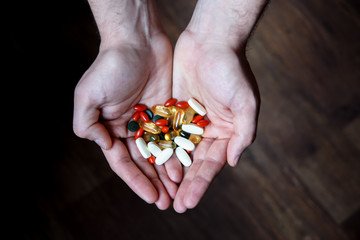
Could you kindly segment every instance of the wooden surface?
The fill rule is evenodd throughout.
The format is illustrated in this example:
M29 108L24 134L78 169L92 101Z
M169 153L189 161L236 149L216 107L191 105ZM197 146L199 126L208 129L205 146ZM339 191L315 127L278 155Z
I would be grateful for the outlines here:
M101 152L94 143L75 137L71 130L73 91L78 80L97 55L99 41L96 28L86 2L77 0L60 2L46 7L47 11L40 10L28 11L24 8L23 25L14 27L15 31L9 36L14 57L11 61L22 67L13 73L24 83L22 90L29 95L27 108L33 109L25 126L32 126L18 136L25 141L24 158L17 157L20 152L14 152L19 183L14 184L12 189L16 194L16 230L13 234L20 235L20 239L259 239L302 239L306 240L325 239L353 240L360 239L360 76L360 9L357 1L333 0L273 0L266 10L249 42L247 53L251 66L257 78L262 100L257 140L246 152L236 169L226 166L213 183L197 208L178 215L171 209L161 211L139 199L111 170ZM173 1L157 0L162 22L173 44L190 19L196 0Z

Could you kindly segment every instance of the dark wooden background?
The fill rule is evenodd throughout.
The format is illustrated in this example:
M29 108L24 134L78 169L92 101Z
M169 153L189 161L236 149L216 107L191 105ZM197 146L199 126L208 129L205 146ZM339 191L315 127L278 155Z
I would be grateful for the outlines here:
M20 115L16 117L9 112L4 116L6 120L19 120L13 128L19 131L12 142L11 158L15 168L8 179L13 203L7 207L12 213L16 230L11 233L23 239L252 239L301 239L305 240L360 239L360 27L359 2L355 0L274 0L269 4L248 45L247 54L252 68L258 80L262 99L257 140L245 153L237 168L225 167L213 183L197 208L178 215L171 208L162 212L154 206L144 203L112 172L98 147L92 142L77 138L72 131L73 90L80 77L96 57L99 41L98 34L87 3L83 0L65 0L56 2L19 4L10 19L12 30L4 37L11 42L4 47L11 50L12 79L17 79L14 96L22 96L21 105L11 98L12 110ZM162 22L173 44L191 17L196 0L177 1L157 0Z

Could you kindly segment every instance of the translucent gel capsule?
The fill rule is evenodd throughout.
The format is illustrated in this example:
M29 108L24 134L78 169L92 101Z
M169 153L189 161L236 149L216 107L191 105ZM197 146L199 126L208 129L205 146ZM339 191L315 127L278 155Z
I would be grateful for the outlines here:
M153 134L157 134L161 133L161 128L155 125L155 123L151 122L146 122L140 121L139 123L140 127L144 129L144 130Z
M170 109L167 107L165 107L161 105L154 105L151 109L152 112L157 115L164 117L170 117L172 115Z
M181 128L182 126L185 113L185 111L181 109L178 109L175 114L174 116L173 123L173 130L177 131L181 130Z
M152 141L156 142L160 140L159 135L153 134L149 132L144 131L143 136L142 135L143 139L147 142L151 142Z
M173 130L169 132L170 136L171 136L171 140L172 140L177 136L179 136L179 132Z
M202 138L200 135L192 134L191 134L189 138L189 140L195 144L197 144L201 142Z
M191 122L193 119L196 112L195 111L195 110L190 107L188 107L185 111L185 115L183 121L184 124L188 124L191 123Z
M176 144L172 141L162 140L160 140L157 144L161 149L170 148L174 149L176 148Z

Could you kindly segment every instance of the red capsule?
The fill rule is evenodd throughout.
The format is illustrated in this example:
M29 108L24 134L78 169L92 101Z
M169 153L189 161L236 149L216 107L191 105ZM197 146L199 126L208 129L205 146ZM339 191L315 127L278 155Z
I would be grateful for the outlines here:
M201 120L197 122L196 125L200 127L204 127L208 125L209 125L210 122L207 120Z
M163 126L161 130L163 133L167 133L169 131L169 127L165 126Z
M143 128L140 128L136 131L135 135L135 139L137 139L143 135L144 131L144 129Z
M192 121L192 123L196 123L195 124L204 118L204 116L198 115L194 117Z
M166 126L168 124L168 120L164 119L160 119L156 121L155 124L157 126Z
M149 122L150 120L149 116L144 112L140 112L140 115L141 119L145 122Z
M174 98L170 98L172 99L167 100L164 105L166 107L174 106L177 101L178 100Z
M140 112L135 112L133 116L132 115L132 119L133 121L137 121L140 117Z
M155 162L155 156L152 155L152 156L148 158L148 161L152 164L156 163Z
M141 112L146 110L147 108L147 106L143 104L138 104L136 105L132 108L136 111Z
M188 102L184 101L180 101L182 102L178 102L176 105L178 108L185 109L189 107L189 106Z
M189 150L184 150L189 154L192 152Z

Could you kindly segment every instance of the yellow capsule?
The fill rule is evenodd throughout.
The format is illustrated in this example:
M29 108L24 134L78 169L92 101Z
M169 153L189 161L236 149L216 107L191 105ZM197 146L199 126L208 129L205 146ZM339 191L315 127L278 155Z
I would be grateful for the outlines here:
M140 127L144 129L144 131L149 132L153 134L159 134L161 132L161 128L155 125L155 123L151 122L147 122L139 121L139 123Z
M172 115L172 111L167 107L165 107L161 105L154 105L151 109L151 110L154 114L159 115L163 117L170 117Z
M173 125L173 130L177 131L181 130L181 128L182 126L185 113L185 111L181 109L178 109L175 114L174 117L173 123L172 127Z
M197 144L201 142L202 138L200 135L192 134L191 134L189 138L189 140L195 144Z
M164 139L168 141L172 140L171 137L170 133L166 133L164 136Z
M187 107L189 108L185 109L185 114L183 119L183 123L185 124L189 124L192 120L193 119L196 112L191 107Z
M170 148L174 149L176 148L176 144L172 141L162 140L160 140L157 144L161 149Z

